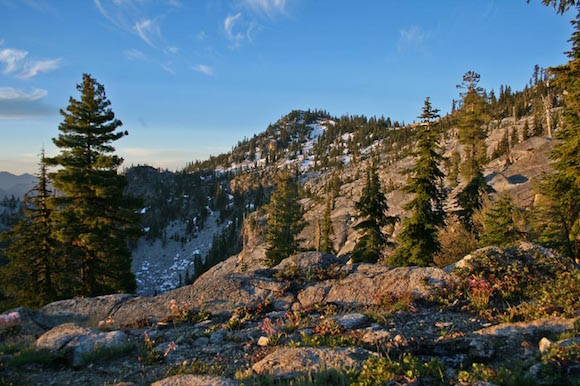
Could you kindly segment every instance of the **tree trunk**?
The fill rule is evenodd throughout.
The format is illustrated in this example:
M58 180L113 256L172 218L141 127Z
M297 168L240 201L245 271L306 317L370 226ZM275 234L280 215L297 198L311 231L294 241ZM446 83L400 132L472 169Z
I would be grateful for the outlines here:
M550 93L548 93L548 95L542 98L545 109L546 117L546 121L548 133L548 137L552 139L552 125L551 114L552 102Z

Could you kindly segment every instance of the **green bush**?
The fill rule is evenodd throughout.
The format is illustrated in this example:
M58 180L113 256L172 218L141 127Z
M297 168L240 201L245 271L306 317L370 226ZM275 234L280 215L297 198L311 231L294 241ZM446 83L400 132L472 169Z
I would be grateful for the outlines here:
M445 367L435 358L428 362L421 362L417 357L407 354L401 357L399 361L394 361L387 357L376 358L376 357L371 358L365 362L355 384L362 385L371 385L384 384L391 381L411 383L418 381L422 384L445 384Z
M509 321L530 320L551 316L573 316L580 301L580 270L558 255L543 254L538 251L525 251L514 249L489 249L477 255L469 262L469 266L455 271L460 278L460 282L454 290L455 298L468 300L472 310ZM440 295L445 299L445 294Z
M551 384L563 384L580 385L580 379L570 374L569 369L573 366L580 366L580 344L574 343L565 347L557 345L550 346L546 352L542 354L541 360L542 364L541 377Z

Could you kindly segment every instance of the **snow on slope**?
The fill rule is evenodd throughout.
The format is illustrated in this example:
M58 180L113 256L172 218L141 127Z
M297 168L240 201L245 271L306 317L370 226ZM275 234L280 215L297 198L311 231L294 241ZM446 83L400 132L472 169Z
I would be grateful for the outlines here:
M180 274L183 281L188 270L190 275L194 274L194 260L206 255L212 245L213 235L221 231L224 226L215 224L220 212L213 212L207 219L205 225L196 238L190 239L184 243L168 238L164 246L159 238L152 243L143 238L138 241L137 247L133 252L133 265L132 269L136 276L138 291L139 295L151 295L156 291L160 293L179 287ZM171 235L175 233L184 234L186 224L175 221L167 227L166 234Z

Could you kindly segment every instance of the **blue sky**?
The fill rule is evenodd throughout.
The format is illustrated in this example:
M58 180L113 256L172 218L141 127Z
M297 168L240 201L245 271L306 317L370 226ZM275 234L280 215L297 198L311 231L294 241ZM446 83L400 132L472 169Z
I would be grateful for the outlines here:
M533 0L528 5L525 0L416 1L269 0L0 0L0 169L16 173L35 171L39 150L44 144L49 155L57 154L50 138L58 136L59 109L66 107L70 96L79 97L75 87L86 71L104 85L114 111L131 135L115 143L118 153L125 158L125 166L142 163L174 169L182 168L186 162L227 151L243 138L258 133L292 109L322 108L334 115L352 114L383 115L410 123L419 113L425 97L429 95L434 106L447 113L458 93L455 87L468 69L481 73L481 85L490 91L506 83L519 90L529 79L535 64L545 67L564 63L572 28L568 22L573 15L560 16Z

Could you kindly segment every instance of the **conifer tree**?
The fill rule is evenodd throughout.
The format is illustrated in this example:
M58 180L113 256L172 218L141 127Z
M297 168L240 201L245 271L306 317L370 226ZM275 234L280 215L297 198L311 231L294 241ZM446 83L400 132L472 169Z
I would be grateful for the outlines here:
M527 120L526 119L524 126L522 130L523 134L522 140L525 141L530 138L530 128Z
M505 247L521 239L524 234L519 228L514 217L517 215L517 208L513 205L509 191L499 195L495 202L493 202L492 206L483 213L482 224L483 227L479 242L480 246L492 246Z
M52 194L43 149L40 156L38 178L38 182L31 191L26 194L24 201L24 217L11 229L0 237L10 243L4 252L9 260L8 264L0 269L0 275L3 279L1 284L6 294L19 306L39 307L58 298L58 278L63 267L58 265L58 245L52 234L52 212L48 204L49 199Z
M298 249L299 244L298 235L305 225L303 219L303 208L299 201L300 197L299 186L296 180L289 172L285 171L277 177L274 190L271 196L270 201L266 208L268 215L268 221L266 258L269 265L274 266L284 259L288 257Z
M552 165L556 172L546 177L541 185L541 191L550 197L553 204L557 206L556 212L561 214L561 226L567 235L565 250L571 258L580 259L580 156L580 95L580 6L572 1L561 1L557 4L553 1L543 1L547 4L553 4L561 14L571 5L576 5L578 12L576 19L572 23L575 28L571 38L572 48L567 54L570 60L567 64L551 69L556 75L556 84L564 90L564 102L563 121L560 129L555 134L556 140L551 156L554 161Z
M321 226L321 235L320 250L321 252L334 253L334 248L332 240L332 236L334 235L334 231L331 218L331 198L327 195L326 203Z
M476 176L487 156L486 153L485 141L486 135L482 126L485 122L487 117L487 107L485 99L483 95L484 91L478 84L480 80L480 75L473 71L468 71L463 77L462 83L456 87L465 91L461 93L463 105L459 113L458 124L458 130L459 142L465 146L466 158L461 170L462 173L466 179L470 180Z
M386 197L382 191L379 177L374 162L371 161L366 172L365 183L360 200L354 204L359 213L359 217L363 219L354 228L362 232L362 236L358 241L351 255L354 262L359 262L376 263L381 255L384 247L394 244L388 240L388 235L383 232L383 228L389 226L394 226L398 219L397 217L387 215L388 207Z
M547 194L540 194L534 202L534 206L530 214L530 239L539 244L556 250L564 255L573 256L572 245L569 239L569 232L565 225L566 223L566 216L561 210L559 203L555 201ZM540 185L546 182L542 181Z
M458 117L458 130L459 142L465 145L465 154L466 158L461 168L461 173L469 182L457 197L457 202L462 206L459 215L467 228L472 230L472 216L475 210L480 210L484 194L493 190L487 184L483 175L482 166L487 157L485 141L486 134L482 126L487 118L487 105L484 96L484 90L478 86L480 74L469 70L463 77L462 84L456 87L465 91L461 93L463 105Z
M547 6L552 6L559 14L563 14L567 11L568 11L570 7L580 5L580 1L576 0L542 0L542 3ZM529 2L531 0L527 0L529 4Z
M510 150L516 145L519 144L519 135L517 129L515 127L511 133L510 138L511 147L507 149ZM508 157L509 155L509 150L508 152Z
M458 184L459 171L461 158L459 153L457 151L453 151L449 160L450 165L449 170L447 177L448 181L450 187L456 187Z
M332 181L331 179L332 189L332 202L331 209L334 210L335 208L336 199L340 196L340 192L342 184L342 182L339 174L340 173L335 171L332 175Z
M482 208L484 200L488 195L494 192L494 189L488 185L483 174L480 170L476 176L458 193L456 199L461 209L456 212L469 232L473 230L473 223L472 218L474 213Z
M64 121L59 125L60 135L52 140L61 153L47 161L51 164L59 167L58 171L51 174L54 186L61 194L51 199L55 212L55 232L57 239L65 245L67 277L66 282L74 295L93 296L117 292L134 292L136 288L135 278L131 271L131 253L128 247L128 240L139 234L136 212L138 201L123 194L127 179L117 172L123 159L114 154L113 142L129 133L117 130L122 124L112 111L103 86L89 75L84 74L82 83L76 86L81 95L80 101L71 97L67 109L60 111Z
M427 96L423 109L423 113L418 118L422 119L422 124L417 133L417 148L414 155L418 159L413 167L405 172L411 174L404 189L406 193L414 194L414 198L405 205L405 209L412 211L410 217L403 220L402 229L398 237L398 245L390 259L392 265L411 265L428 266L433 264L433 257L440 250L440 246L437 235L438 229L444 225L445 214L442 208L445 195L441 183L445 175L439 168L443 158L439 153L441 151L438 144L439 136L435 119L439 118L438 110L433 108Z

